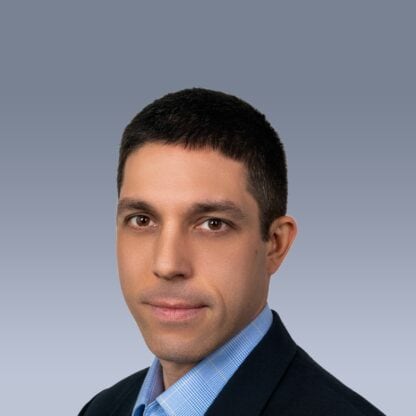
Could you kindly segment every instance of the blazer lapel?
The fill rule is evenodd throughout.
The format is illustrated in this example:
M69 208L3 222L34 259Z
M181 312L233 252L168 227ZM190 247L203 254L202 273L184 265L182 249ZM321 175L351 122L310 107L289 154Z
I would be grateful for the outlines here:
M261 414L262 410L276 387L289 364L292 360L296 351L296 345L285 328L278 314L273 310L273 321L271 327L264 337L253 350L231 378L206 412L206 416L230 415L247 416L256 416Z
M142 385L148 370L148 368L137 373L137 377L133 378L125 390L122 391L114 400L112 404L114 407L110 408L111 404L109 404L109 416L131 416L133 408L137 398L138 392Z

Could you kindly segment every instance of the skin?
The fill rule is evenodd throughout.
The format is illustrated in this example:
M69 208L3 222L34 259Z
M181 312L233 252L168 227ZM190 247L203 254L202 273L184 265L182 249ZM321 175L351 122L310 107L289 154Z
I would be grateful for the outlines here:
M286 255L298 231L294 219L288 216L278 217L270 227L268 241L262 241L260 231L259 209L256 201L247 189L247 171L243 163L231 159L212 149L190 150L178 145L150 143L133 152L126 161L117 214L117 256L121 287L127 304L150 350L159 358L163 371L164 386L168 388L201 360L240 331L260 313L266 304L271 274L276 272Z

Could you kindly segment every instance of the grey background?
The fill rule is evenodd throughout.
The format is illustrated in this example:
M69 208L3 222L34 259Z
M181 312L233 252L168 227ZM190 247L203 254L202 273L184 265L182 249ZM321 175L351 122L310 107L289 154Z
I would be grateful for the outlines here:
M390 415L409 415L414 407L415 337L415 172L415 3L408 1L338 1L226 2L174 1L170 2L44 1L2 1L0 8L0 190L1 194L0 237L0 390L2 415L74 415L93 394L150 363L151 358L123 301L118 282L115 255L116 164L119 139L124 126L146 103L170 91L193 86L224 90L242 97L264 112L281 135L287 150L290 184L289 211L298 221L299 235L284 266L273 279L269 304L279 312L295 340L328 370Z

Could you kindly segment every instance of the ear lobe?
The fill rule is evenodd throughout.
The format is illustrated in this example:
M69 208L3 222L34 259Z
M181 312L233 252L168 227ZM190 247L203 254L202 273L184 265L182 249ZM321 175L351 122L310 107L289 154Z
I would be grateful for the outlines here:
M289 216L281 216L273 221L270 227L269 234L269 245L267 253L267 263L268 272L271 274L275 273L280 266L287 254L297 234L297 225L295 219Z

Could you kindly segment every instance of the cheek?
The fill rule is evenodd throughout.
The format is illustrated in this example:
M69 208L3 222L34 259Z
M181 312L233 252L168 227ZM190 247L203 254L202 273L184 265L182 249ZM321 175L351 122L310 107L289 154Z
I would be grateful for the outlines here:
M139 285L146 273L146 266L149 261L149 256L145 247L145 246L136 240L123 236L118 236L117 243L117 259L119 276L122 289L125 295L133 291Z
M209 276L210 285L227 304L244 301L247 297L251 297L254 291L258 291L260 282L266 274L265 269L265 259L262 251L251 242L240 239L231 244L223 245L219 245L205 249L199 252L199 268L198 275L202 277Z

